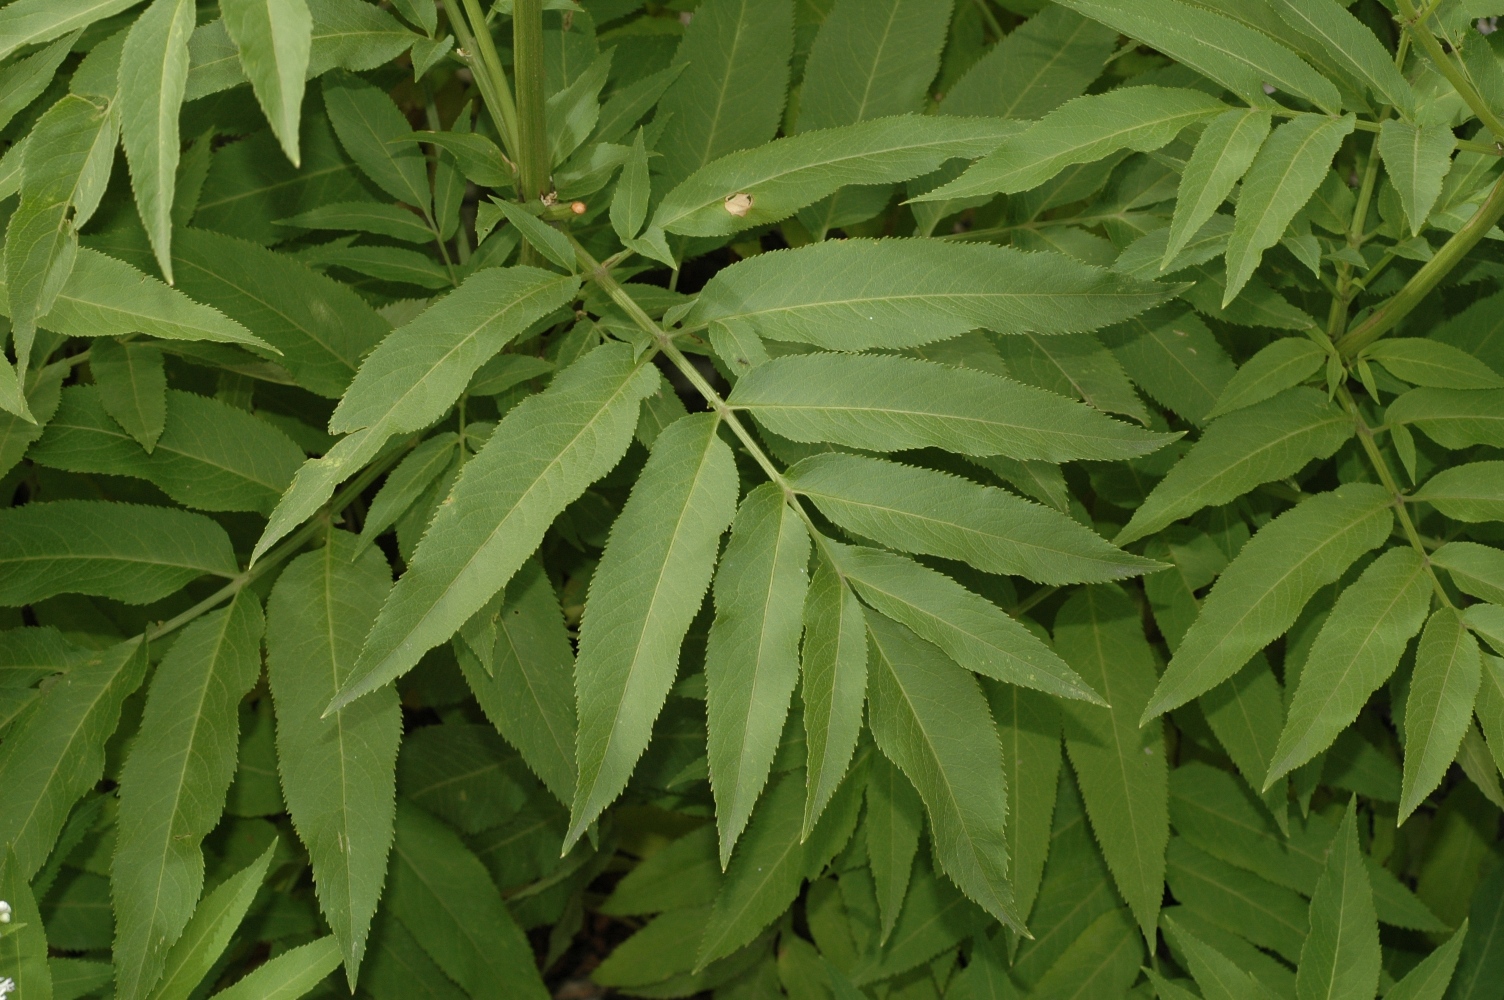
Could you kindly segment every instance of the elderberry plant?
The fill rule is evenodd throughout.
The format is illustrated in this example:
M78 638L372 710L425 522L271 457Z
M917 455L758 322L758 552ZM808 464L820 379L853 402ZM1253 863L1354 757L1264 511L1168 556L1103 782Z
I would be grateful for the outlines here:
M0 1000L278 1000L356 994L376 1000L523 1000L611 995L749 1000L1184 1000L1504 1000L1504 230L1503 0L11 0L0 2L0 280Z

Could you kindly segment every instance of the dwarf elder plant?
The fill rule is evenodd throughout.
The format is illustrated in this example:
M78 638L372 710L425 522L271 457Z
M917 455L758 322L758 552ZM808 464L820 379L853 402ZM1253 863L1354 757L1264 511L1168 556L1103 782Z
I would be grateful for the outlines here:
M752 1000L1116 1000L1500 1000L1504 995L1504 451L1504 65L1499 0L14 0L0 5L4 357L0 387L0 997L15 1000L361 997L508 1000L614 995Z

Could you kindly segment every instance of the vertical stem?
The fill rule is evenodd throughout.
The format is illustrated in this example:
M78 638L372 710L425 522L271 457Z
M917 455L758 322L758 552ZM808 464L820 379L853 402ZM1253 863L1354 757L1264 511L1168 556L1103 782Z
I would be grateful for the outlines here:
M514 42L514 72L518 104L518 161L521 187L519 192L524 202L541 198L549 192L550 186L544 98L545 74L543 45L541 0L515 0L513 20Z

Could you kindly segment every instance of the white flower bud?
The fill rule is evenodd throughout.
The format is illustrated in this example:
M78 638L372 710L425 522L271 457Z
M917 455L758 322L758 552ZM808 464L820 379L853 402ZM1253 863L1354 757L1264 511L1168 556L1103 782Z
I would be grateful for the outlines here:
M12 918L12 909L8 901L0 900L0 923L10 923Z

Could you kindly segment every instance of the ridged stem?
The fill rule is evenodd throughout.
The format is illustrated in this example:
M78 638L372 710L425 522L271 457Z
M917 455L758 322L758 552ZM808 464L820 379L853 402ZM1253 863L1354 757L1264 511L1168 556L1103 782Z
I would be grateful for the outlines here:
M1504 176L1494 184L1487 198L1470 220L1449 239L1409 280L1396 294L1382 304L1361 323L1347 332L1336 344L1343 357L1349 360L1389 330L1416 308L1452 269L1489 233L1504 214Z

